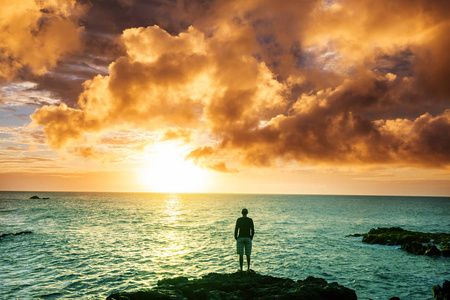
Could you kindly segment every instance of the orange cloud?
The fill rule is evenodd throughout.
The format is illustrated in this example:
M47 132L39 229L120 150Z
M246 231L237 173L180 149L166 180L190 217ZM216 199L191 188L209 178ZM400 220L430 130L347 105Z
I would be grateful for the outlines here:
M258 121L257 116L283 105L283 100L278 93L283 86L274 79L266 66L250 56L243 56L239 53L233 53L233 44L217 47L214 39L205 39L204 35L191 26L188 31L177 36L172 36L159 27L155 26L150 28L130 29L124 32L123 39L126 46L128 55L120 58L110 65L110 76L98 76L84 84L85 90L79 97L79 109L68 108L64 103L59 106L45 106L35 112L32 117L35 124L43 125L51 146L57 150L72 140L81 138L85 133L102 131L117 127L154 129L159 127L176 125L193 128L200 126L199 118L204 112L205 106L209 121L217 128L234 124L234 122L252 123L256 126ZM236 74L236 67L241 71ZM221 109L225 104L226 110Z
M210 135L214 140L193 151L187 157L200 165L225 172L233 171L226 166L230 160L254 165L268 166L293 160L301 164L374 164L419 165L427 167L448 167L450 160L449 130L450 124L448 105L450 91L446 82L450 75L450 56L446 50L450 45L448 37L450 6L442 1L390 1L364 2L353 0L335 1L254 1L217 1L202 9L209 12L194 20L179 11L180 17L194 24L187 29L172 35L158 26L126 29L121 37L127 53L110 64L108 77L99 75L85 83L76 108L47 106L37 110L32 117L34 124L43 126L50 145L57 150L88 135L123 129L163 130L168 138L196 129Z
M220 160L220 156L219 158L214 148L207 146L203 146L205 147L200 147L190 152L185 158L189 160L193 160L196 164L201 166L207 168L220 172L225 173L235 173L239 170L228 168L225 162Z
M162 138L162 141L170 140L181 139L187 142L189 142L191 139L191 131L187 129L181 128L173 128L175 129L170 129L165 132Z
M78 4L73 0L56 1L52 0L39 1L29 0L3 0L0 15L0 80L12 80L28 69L33 73L41 75L47 72L64 56L81 48L80 35L83 28L78 25L78 20L85 10L85 6Z

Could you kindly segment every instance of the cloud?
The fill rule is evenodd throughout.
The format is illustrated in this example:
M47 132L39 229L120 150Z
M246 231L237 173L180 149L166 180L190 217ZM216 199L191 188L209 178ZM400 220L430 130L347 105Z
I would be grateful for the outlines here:
M119 57L125 54L124 46L120 41L120 37L124 30L137 27L146 27L156 24L164 24L164 28L171 33L177 33L187 28L186 23L182 27L181 20L172 18L174 5L172 1L167 2L156 0L91 0L82 2L77 1L77 7L82 9L73 14L72 18L82 31L79 37L81 46L62 56L55 66L51 67L50 72L37 74L30 74L26 68L21 72L20 76L39 85L35 88L40 91L50 92L54 97L61 100L71 107L76 105L79 94L83 92L82 83L98 75L108 75L108 65ZM88 5L80 6L80 3L88 2Z
M49 0L44 1L24 0L4 0L0 14L0 81L12 80L21 76L29 71L34 74L40 75L45 73L56 65L61 58L70 53L79 50L81 46L80 35L82 28L78 24L78 19L85 9L84 5L77 4L74 0L53 1Z
M249 56L243 56L239 53L221 53L225 48L210 48L212 42L207 40L202 33L192 27L177 36L172 36L157 26L146 28L127 29L122 36L127 50L127 55L119 58L109 66L110 76L98 76L84 84L85 90L79 97L79 109L71 108L64 104L57 106L45 106L35 112L32 117L35 124L43 125L51 146L56 149L62 147L70 140L80 138L86 133L108 130L117 126L124 128L141 128L154 129L163 126L179 125L187 128L199 126L199 118L207 106L207 115L215 115L210 120L218 128L240 122L257 124L258 120L254 117L255 113L265 113L280 106L283 100L275 91L282 86L274 80L264 64ZM227 50L234 51L231 43ZM239 75L235 73L236 67L240 69Z
M10 147L6 147L5 150L12 151L26 151L29 149L16 147L8 146Z
M219 172L226 173L237 173L239 170L228 168L225 162L220 160L220 155L218 158L217 155L216 150L209 146L204 146L196 149L190 152L185 158L185 159L194 161L195 164L199 165L204 168L208 168Z
M179 139L186 141L184 142L189 142L191 139L191 131L187 129L181 128L172 128L174 129L170 129L165 132L162 138L162 141L172 140Z
M32 115L34 124L42 125L52 148L57 149L69 146L88 135L96 135L120 129L137 129L166 132L162 139L183 137L193 130L204 132L212 138L186 156L202 166L226 172L234 172L226 166L237 162L260 166L270 166L295 161L301 164L390 164L402 166L413 165L437 168L449 167L450 159L449 131L450 123L448 106L450 97L448 83L450 64L448 29L449 4L444 1L390 1L364 2L353 0L331 1L253 1L213 1L204 5L193 1L185 7L195 12L192 17L177 6L170 15L172 19L192 26L171 26L182 31L172 32L157 25L127 29L122 33L123 54L109 65L109 74L99 75L84 83L76 107L45 105ZM132 7L135 2L125 2L125 7Z
M0 134L1 136L0 141L4 143L9 145L18 143L28 145L42 145L46 143L45 135L42 131L37 128L23 127L9 126L4 127L0 127Z
M68 149L69 154L77 156L88 159L92 159L100 161L104 164L108 163L109 164L119 163L124 161L127 157L127 153L123 151L118 151L122 149L116 149L116 151L109 151L106 149L99 149L93 146L81 146L77 147L73 147Z
M11 106L41 106L47 104L57 104L60 102L59 99L54 99L51 94L47 91L40 91L36 90L37 84L32 82L22 81L23 82L4 83L0 88L0 98L4 103L4 105Z

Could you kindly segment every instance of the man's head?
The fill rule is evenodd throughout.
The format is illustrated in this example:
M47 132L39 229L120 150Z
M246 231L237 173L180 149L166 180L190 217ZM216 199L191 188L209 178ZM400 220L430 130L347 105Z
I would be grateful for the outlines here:
M247 216L248 212L248 211L245 207L242 211L242 215L245 216Z

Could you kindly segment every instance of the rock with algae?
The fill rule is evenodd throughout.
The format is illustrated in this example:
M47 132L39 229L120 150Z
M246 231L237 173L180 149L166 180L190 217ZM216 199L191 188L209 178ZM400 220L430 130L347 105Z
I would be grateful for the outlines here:
M323 279L319 278L309 277L304 280L295 281L291 279L286 279L263 275L252 272L239 272L228 274L223 274L211 273L199 279L190 280L185 277L178 277L170 279L163 279L158 282L158 286L151 289L133 292L121 292L110 295L106 300L132 300L149 299L166 300L185 299L189 300L194 299L228 299L277 299L320 300L332 299L337 300L352 300L357 299L355 291L335 283L328 283Z
M445 281L442 286L442 287L439 285L435 285L433 288L433 295L435 300L449 300L450 298L450 281L445 280Z
M369 244L394 245L400 245L402 249L406 250L407 252L419 255L436 256L441 256L450 257L450 233L427 233L404 230L404 229L397 227L391 227L389 228L382 228L372 229L366 234L354 234L348 236L363 236L362 241Z

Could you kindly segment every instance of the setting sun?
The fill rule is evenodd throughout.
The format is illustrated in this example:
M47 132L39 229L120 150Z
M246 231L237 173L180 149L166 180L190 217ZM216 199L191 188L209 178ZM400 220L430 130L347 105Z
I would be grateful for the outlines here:
M153 192L168 192L172 193L189 192L202 192L207 185L208 177L207 171L195 165L191 162L184 159L186 154L183 148L170 143L164 143L153 147L151 152L147 155L146 161L139 173L140 183Z

